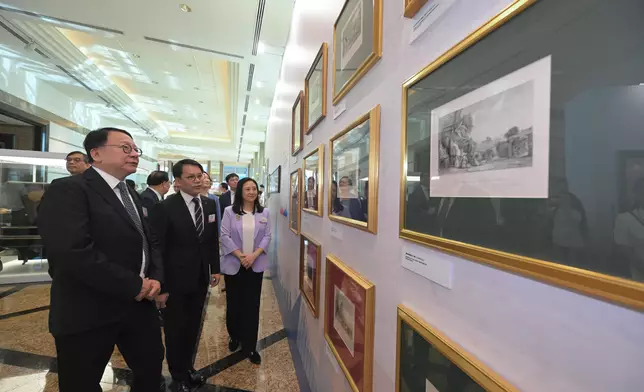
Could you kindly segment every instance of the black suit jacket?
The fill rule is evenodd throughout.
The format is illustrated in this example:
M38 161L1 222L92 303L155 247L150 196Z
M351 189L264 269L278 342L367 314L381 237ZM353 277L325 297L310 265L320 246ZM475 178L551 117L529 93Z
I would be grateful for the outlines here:
M158 196L156 194L151 188L147 188L140 194L142 206L146 209L148 213L152 210L153 206L159 202L160 200Z
M50 331L55 337L87 331L118 321L127 316L136 303L134 299L139 293L142 285L140 273L144 245L137 228L113 190L94 168L90 168L80 175L55 180L48 189L39 209L38 226L44 245L47 249L51 275L53 279L51 289L51 309L49 319ZM150 256L148 261L147 276L162 282L164 273L160 255L144 218L142 220ZM129 191L141 217L143 217L138 194Z
M218 228L216 217L216 205L214 201L201 196L204 220L204 231L200 239L199 238L190 212L180 192L167 198L162 202L155 205L150 216L150 223L158 241L162 254L166 278L163 288L163 292L176 293L193 293L199 290L203 290L210 283L210 274L220 273L220 262Z
M220 208L222 217L224 216L224 212L225 208L231 205L232 205L231 195L231 191L229 190L220 196L219 199Z

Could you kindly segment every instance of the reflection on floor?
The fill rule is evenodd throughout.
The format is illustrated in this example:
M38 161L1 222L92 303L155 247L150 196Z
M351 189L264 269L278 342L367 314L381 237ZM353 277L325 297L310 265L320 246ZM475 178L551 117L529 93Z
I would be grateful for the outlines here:
M274 291L270 279L266 278L263 284L259 339L259 350L263 359L262 366L255 366L240 356L239 352L231 354L227 347L227 334L225 326L225 293L221 293L219 288L213 289L207 306L202 333L194 366L208 376L208 384L198 390L203 392L266 391L278 391L282 392L299 391L299 386ZM17 285L0 286L0 392L58 392L54 341L48 332L47 323L49 308L49 284ZM104 374L102 386L103 391L118 392L129 391L128 383L131 379L131 374L117 348ZM164 363L164 375L169 386L170 380L166 363Z

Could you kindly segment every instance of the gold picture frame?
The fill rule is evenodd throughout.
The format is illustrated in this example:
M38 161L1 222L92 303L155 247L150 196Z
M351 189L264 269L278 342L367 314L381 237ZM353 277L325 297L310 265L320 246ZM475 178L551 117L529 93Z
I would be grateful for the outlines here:
M298 154L303 148L303 135L304 113L304 109L303 105L304 95L303 91L300 91L297 96L292 108L292 120L291 155L294 156Z
M400 392L401 378L401 358L402 352L401 347L403 324L404 322L414 331L418 334L429 344L455 365L473 381L488 392L518 392L519 390L489 368L439 331L424 321L414 312L403 305L399 305L397 309L397 324L396 365L396 384L395 391Z
M644 283L566 265L479 246L418 232L405 228L407 172L407 118L409 89L418 82L496 30L534 4L537 0L515 0L491 19L402 84L402 99L401 166L399 220L399 237L407 240L434 248L467 259L568 289L635 309L644 310Z
M302 210L308 213L322 217L323 215L323 204L324 196L323 192L324 188L324 144L321 144L311 152L303 158L303 166L302 201L303 203ZM317 167L315 168L313 177L307 177L307 167L308 161L313 157L317 157ZM317 183L315 185L315 195L311 198L308 197L309 181L311 179L317 179ZM310 207L311 202L316 205L314 209Z
M373 385L373 357L375 322L375 286L332 254L326 256L325 283L325 303L324 336L331 350L348 380L353 392L371 392ZM342 320L336 323L336 313L353 315L353 319L348 322L351 326L346 326L348 320ZM345 312L343 308L337 306L337 302L346 304L354 310ZM348 345L353 346L353 356L348 346ZM358 345L354 345L357 337ZM347 360L354 363L347 364Z
M304 128L307 135L312 132L327 115L327 97L328 63L328 45L325 41L321 46L309 70L305 79L305 88L304 93L306 104L304 105L305 111L304 119L305 123ZM311 105L310 99L314 98L317 94L313 94L310 90L310 82L315 72L320 70L321 67L321 88L318 90L321 95L320 99L321 113L312 123L309 118Z
M332 66L333 68L333 105L336 105L358 82L379 60L382 56L382 36L383 14L383 0L346 0L340 13L334 24L333 31L333 54L334 58ZM350 16L354 16L358 7L365 3L371 3L373 6L371 22L372 48L370 53L357 65L350 68L353 72L348 78L346 82L338 90L338 71L344 71L345 66L342 66L343 60L343 51L337 50L338 42L338 24L345 15L345 12L351 12ZM359 4L353 9L349 10L348 5L352 2L356 2ZM355 53L353 46L357 40L353 37L353 43L348 51ZM360 42L362 42L363 27L361 24L359 35ZM347 25L342 29L341 33L346 29ZM338 68L338 60L340 63L340 68ZM358 12L364 12L363 8ZM364 18L365 21L370 18ZM346 66L350 66L347 62ZM351 57L348 62L353 58Z
M331 220L375 234L377 233L378 190L380 137L380 105L377 105L368 112L353 122L343 130L331 138L329 144L330 166L330 175L328 191L328 215ZM338 186L334 179L334 145L336 141L352 131L356 129L366 122L369 122L369 157L368 162L369 166L367 179L368 185L366 189L368 197L366 198L367 206L366 222L353 218L335 215L336 210L335 206L338 190ZM356 182L361 179L356 178Z
M428 1L429 0L404 0L404 16L407 18L413 18L418 12Z
M290 173L289 182L289 210L288 214L289 218L289 228L294 234L299 235L301 230L301 195L302 173L300 168ZM293 183L294 178L296 182L295 187ZM296 193L294 196L294 186Z
M300 237L299 288L306 303L313 314L314 318L318 318L319 314L321 271L321 244L312 239L310 235L301 232ZM314 258L315 268L311 268L310 273L311 277L308 276L308 268L305 268L305 262L308 252L306 241L307 241L317 250ZM305 286L305 277L312 281L310 290L307 290ZM313 298L310 297L311 294Z

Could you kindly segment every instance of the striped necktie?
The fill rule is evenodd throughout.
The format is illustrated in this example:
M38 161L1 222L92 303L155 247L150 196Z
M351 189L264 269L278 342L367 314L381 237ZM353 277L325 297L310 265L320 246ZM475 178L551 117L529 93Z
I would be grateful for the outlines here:
M203 233L204 229L203 211L202 210L200 201L198 197L194 197L193 201L195 205L195 225L198 237L201 237Z
M121 196L122 202L128 214L132 220L136 227L142 238L142 244L145 257L145 264L146 264L143 268L144 274L147 269L147 265L149 262L149 250L145 233L142 226L142 223L130 196L125 182L120 182L117 186Z

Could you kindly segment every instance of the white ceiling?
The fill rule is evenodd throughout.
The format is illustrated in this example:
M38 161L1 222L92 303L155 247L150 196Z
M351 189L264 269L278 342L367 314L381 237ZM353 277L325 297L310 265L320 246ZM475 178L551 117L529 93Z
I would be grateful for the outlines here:
M132 129L137 138L153 139L159 158L185 156L206 160L247 163L265 139L265 133L291 22L293 0L185 0L193 12L182 12L179 2L167 0L107 0L5 0L0 15L55 60L48 60L28 49L1 27L0 42L39 69L45 80L58 90L76 100L92 104L116 125ZM62 65L81 81L98 92L91 92L52 65ZM140 127L106 104L104 98L136 121ZM252 66L253 76L249 92L249 72ZM256 40L259 15L261 32ZM258 50L253 55L253 46L259 44Z

